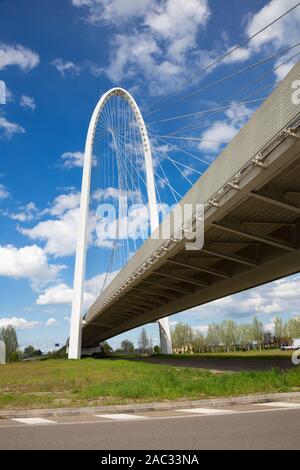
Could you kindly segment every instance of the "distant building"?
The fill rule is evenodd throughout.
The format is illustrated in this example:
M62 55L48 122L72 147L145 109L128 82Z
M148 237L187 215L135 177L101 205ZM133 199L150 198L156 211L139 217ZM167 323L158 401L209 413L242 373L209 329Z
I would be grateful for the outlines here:
M180 347L174 347L173 349L173 353L176 354L193 354L193 347L191 343L184 345Z

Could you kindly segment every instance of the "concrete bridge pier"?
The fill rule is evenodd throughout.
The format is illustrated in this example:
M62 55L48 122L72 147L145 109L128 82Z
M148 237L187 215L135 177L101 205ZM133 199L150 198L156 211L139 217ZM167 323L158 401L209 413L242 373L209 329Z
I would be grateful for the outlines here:
M161 354L172 354L172 344L171 335L168 317L164 317L166 318L163 318L158 321L159 325L160 343Z

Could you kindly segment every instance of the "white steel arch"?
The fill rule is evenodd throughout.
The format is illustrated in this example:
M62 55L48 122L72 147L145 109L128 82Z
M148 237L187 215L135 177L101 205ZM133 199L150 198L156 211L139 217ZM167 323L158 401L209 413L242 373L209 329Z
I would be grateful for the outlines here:
M84 283L87 239L88 219L91 175L92 161L93 157L92 155L95 130L103 108L107 101L113 96L121 96L128 104L134 113L143 145L148 201L150 217L151 234L159 225L155 187L151 149L148 135L142 114L136 102L129 92L121 88L117 87L111 89L102 95L95 108L91 118L86 139L82 183L80 206L80 220L78 232L73 290L73 296L69 342L69 350L68 355L69 359L79 359L81 355L81 340L82 318L84 306ZM172 353L172 347L169 323L168 318L166 317L159 320L161 351L168 354Z

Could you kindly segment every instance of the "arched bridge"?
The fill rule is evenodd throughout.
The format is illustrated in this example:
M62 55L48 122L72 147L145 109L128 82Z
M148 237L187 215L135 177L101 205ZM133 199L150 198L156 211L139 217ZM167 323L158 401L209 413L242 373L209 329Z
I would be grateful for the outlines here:
M168 240L148 239L91 305L84 318L82 326L82 346L91 347L106 339L141 325L246 289L298 272L300 265L300 105L295 94L295 82L300 79L300 61L256 111L245 125L188 192L179 204L204 204L204 244L201 250L185 250L185 240L177 240L171 236ZM169 215L161 224L167 224Z

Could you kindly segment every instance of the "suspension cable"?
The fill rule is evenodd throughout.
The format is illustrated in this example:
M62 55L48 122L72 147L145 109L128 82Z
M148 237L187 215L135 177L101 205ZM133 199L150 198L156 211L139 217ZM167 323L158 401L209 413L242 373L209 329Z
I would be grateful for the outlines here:
M221 56L214 60L205 67L180 84L174 88L173 93L182 88L191 82L203 73L209 70L239 49L250 42L256 37L273 25L282 19L296 9L300 5L300 1L298 3L289 9L279 16L255 33L237 45ZM153 103L150 107L151 108L165 99L163 96ZM158 111L159 110L154 110L150 113Z

